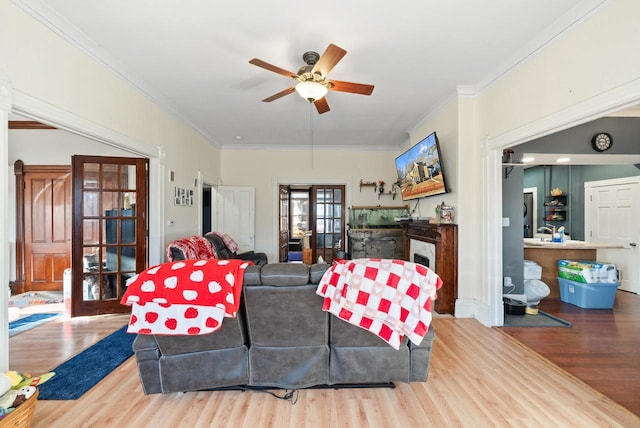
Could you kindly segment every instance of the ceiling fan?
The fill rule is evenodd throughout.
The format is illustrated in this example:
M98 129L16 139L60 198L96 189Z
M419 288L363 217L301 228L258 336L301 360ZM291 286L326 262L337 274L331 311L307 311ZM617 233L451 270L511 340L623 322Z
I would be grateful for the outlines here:
M264 102L270 102L297 91L301 97L314 104L319 114L327 113L330 109L325 97L329 90L366 95L370 95L375 87L372 85L326 79L328 74L347 52L334 44L330 44L321 57L317 52L309 51L304 53L302 57L307 65L302 66L296 74L256 58L252 59L249 63L292 79L298 81L295 85L262 100Z

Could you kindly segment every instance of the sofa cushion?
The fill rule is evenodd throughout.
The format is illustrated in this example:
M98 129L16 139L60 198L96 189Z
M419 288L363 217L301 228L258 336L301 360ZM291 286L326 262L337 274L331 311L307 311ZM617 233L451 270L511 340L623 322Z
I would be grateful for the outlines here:
M309 268L306 264L290 263L274 263L263 266L262 265L261 274L262 285L281 286L289 286L304 285L309 283Z
M310 266L309 270L310 278L310 283L318 284L327 270L331 266L326 263L317 263Z
M153 336L149 335L137 335L133 343L132 347L134 351L138 362L146 360L155 360L157 361L160 357L160 352L157 344Z
M261 278L261 266L257 265L249 265L245 270L244 275L243 286L254 285L262 285Z

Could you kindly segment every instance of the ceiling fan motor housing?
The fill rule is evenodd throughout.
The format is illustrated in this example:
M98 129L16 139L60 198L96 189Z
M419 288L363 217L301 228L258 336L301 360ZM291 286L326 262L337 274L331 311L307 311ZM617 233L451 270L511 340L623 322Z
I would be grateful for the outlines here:
M312 51L308 51L304 53L302 57L305 63L311 66L315 65L318 61L320 57L320 55L316 52Z
M300 67L297 74L300 81L319 81L318 76L313 76L311 72L320 57L318 53L311 51L306 51L302 57L307 65Z

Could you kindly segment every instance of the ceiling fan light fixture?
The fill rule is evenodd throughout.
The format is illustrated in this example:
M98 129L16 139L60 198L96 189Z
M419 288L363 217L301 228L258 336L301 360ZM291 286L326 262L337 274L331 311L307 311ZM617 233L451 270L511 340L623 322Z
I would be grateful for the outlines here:
M327 94L328 88L324 85L318 82L311 81L299 82L301 83L296 84L295 89L298 94L304 99L310 102L313 102L322 98Z

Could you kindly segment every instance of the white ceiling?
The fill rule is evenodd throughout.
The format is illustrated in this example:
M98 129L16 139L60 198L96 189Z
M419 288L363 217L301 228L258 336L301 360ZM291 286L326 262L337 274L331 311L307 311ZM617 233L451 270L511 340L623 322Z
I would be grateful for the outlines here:
M300 2L280 0L236 0L228 2L205 0L13 0L18 5L71 42L78 45L188 123L217 146L292 148L308 146L312 134L315 148L398 149L408 141L408 133L459 92L475 93L603 4L606 0L408 0L395 3L387 0ZM302 53L311 50L322 53L330 42L349 52L330 73L328 78L376 85L371 97L333 91L326 95L331 111L322 115L295 93L269 103L260 100L293 85L294 81L248 63L255 57L295 73L303 64Z

